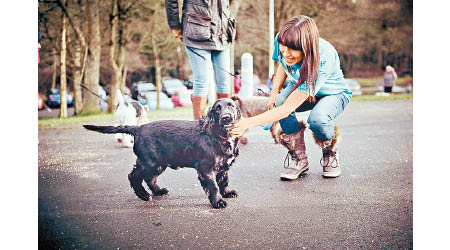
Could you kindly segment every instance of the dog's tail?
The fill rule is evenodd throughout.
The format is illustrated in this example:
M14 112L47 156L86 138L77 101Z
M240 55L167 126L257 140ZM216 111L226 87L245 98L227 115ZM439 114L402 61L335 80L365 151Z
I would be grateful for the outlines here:
M135 136L136 134L137 126L103 126L87 125L83 125L83 127L89 130L107 134L123 133L128 134Z
M125 101L123 96L120 90L121 89L117 89L117 95L118 105L124 105Z

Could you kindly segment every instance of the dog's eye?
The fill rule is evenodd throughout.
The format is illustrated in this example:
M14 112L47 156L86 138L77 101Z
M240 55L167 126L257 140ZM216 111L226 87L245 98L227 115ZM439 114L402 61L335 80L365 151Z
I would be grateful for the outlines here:
M216 110L219 111L222 109L221 105L217 105Z

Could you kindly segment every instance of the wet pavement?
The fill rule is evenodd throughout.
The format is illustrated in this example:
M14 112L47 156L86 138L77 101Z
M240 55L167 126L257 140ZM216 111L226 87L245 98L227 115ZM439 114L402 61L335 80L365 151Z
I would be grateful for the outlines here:
M410 249L413 245L413 104L412 100L370 101L350 103L346 110L336 121L340 128L343 139L340 146L341 177L334 179L322 178L320 165L321 151L314 142L310 130L306 131L306 145L311 169L306 176L291 182L280 181L279 176L286 153L283 147L274 144L269 132L255 127L246 133L250 143L241 147L240 155L230 171L230 187L238 191L239 198L227 199L228 205L225 209L212 209L193 169L168 170L162 174L158 180L159 185L169 189L169 195L155 198L151 201L145 202L137 198L130 187L127 177L136 159L131 148L121 148L111 136L84 130L80 125L39 128L39 151L38 155L39 195L38 206L39 248L47 249L323 249Z

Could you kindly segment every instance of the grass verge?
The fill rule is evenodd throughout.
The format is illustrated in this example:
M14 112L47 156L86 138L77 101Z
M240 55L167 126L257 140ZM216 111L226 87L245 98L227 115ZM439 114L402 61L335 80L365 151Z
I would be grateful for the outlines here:
M362 88L363 87L369 87L378 86L382 85L383 81L383 76L378 76L380 77L362 78L355 77L355 78L349 77L359 82ZM399 86L405 86L413 83L413 77L411 76L401 76L403 77L398 77L398 79L396 81L396 85Z
M352 97L351 102L360 101L372 101L391 100L396 100L413 99L413 94L411 93L407 93L409 94L392 94L388 96L382 96L368 95L354 96Z
M112 124L114 119L113 115L105 112L101 112L103 113L99 113L91 115L83 115L73 116L62 119L56 117L48 118L38 118L38 126L46 126L50 127L62 125L69 125L100 121L105 122ZM172 110L153 110L148 112L148 116L149 116L151 120L165 118L170 119L179 117L188 116L192 114L192 107L179 107Z

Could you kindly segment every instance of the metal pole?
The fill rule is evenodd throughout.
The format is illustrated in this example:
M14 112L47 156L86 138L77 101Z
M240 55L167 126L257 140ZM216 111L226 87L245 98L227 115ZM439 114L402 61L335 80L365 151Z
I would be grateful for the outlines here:
M271 78L274 73L274 63L272 59L272 55L274 47L274 0L269 0L269 76L267 77Z
M241 80L242 84L241 89L238 95L242 97L248 97L253 96L253 58L251 54L249 53L243 53L241 57Z

